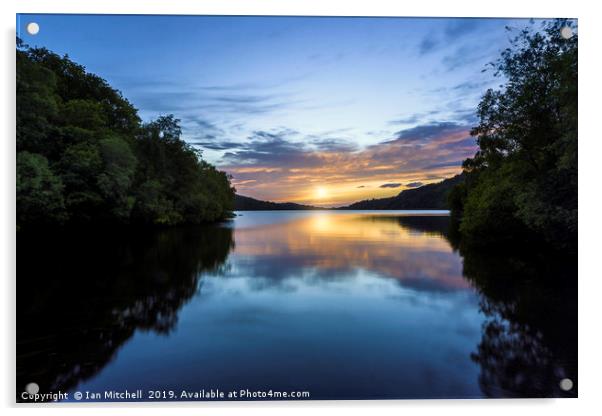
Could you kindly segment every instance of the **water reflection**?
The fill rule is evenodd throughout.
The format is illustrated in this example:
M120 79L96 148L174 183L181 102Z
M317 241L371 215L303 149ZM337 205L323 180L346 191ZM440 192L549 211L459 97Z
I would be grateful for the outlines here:
M447 216L405 216L385 214L339 214L319 213L290 222L281 222L257 227L235 228L235 236L238 255L246 257L245 265L251 275L280 279L297 275L301 269L317 269L322 277L347 276L357 269L367 270L399 280L404 286L428 290L443 290L466 289L471 285L462 277L462 261L444 237L450 224Z
M474 283L481 295L481 307L488 319L483 326L482 338L471 358L481 366L479 382L484 394L490 397L577 397L577 259L573 256L565 257L556 253L541 253L526 250L518 254L497 255L464 251L464 272L467 278ZM571 391L562 391L558 381L569 377L575 385Z
M217 227L207 227L146 232L117 233L97 231L91 234L74 232L49 235L18 235L17 355L17 394L28 383L34 381L40 386L41 392L67 390L97 373L111 360L118 349L138 330L148 331L168 335L177 323L179 309L197 292L200 272L219 268L233 246L231 229Z
M551 265L548 257L492 255L459 250L449 232L449 217L372 213L246 213L227 226L175 229L152 232L73 234L46 237L19 235L18 248L19 287L18 296L17 390L32 380L41 385L41 391L127 389L301 389L311 391L311 398L557 397L577 393L560 391L557 381L568 376L576 382L576 295L564 282L574 282L575 264L572 259L559 259Z

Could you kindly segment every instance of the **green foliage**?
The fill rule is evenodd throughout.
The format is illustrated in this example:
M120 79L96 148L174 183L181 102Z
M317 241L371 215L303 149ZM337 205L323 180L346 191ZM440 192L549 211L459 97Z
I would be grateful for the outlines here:
M60 118L58 121L63 125L92 131L101 129L107 125L106 115L100 103L90 100L72 99L63 104L60 111Z
M464 215L459 227L460 232L466 241L472 244L502 244L525 236L527 233L523 224L515 215L516 208L514 197L517 191L516 186L516 180L512 174L510 166L504 166L499 169L485 171L470 190L463 207Z
M46 145L45 141L51 129L51 121L57 114L60 100L56 94L56 78L53 72L42 66L35 63L23 52L17 50L16 69L16 141L17 151L26 150L41 152Z
M104 168L97 178L97 185L111 216L122 221L128 221L135 199L130 193L133 184L134 176L137 164L137 160L129 145L123 140L118 137L108 137L99 141L100 153L102 159Z
M43 156L24 151L19 153L17 157L16 188L17 200L17 224L28 224L45 225L51 223L62 223L66 218L64 202L62 193L63 185L58 177L53 174L48 165L48 161Z
M44 49L32 49L18 42L17 57L17 176L18 226L23 228L36 224L127 224L172 225L215 221L228 217L233 207L234 190L227 175L201 159L201 154L182 140L179 121L171 115L161 117L147 124L142 124L134 107L100 77L86 72L84 67Z
M501 91L487 90L478 107L479 124L472 132L480 148L474 157L464 162L464 168L470 178L463 189L455 190L450 200L454 217L459 218L459 227L462 237L477 244L485 244L520 238L546 241L559 247L570 248L576 245L577 223L577 34L568 40L561 37L559 29L572 23L565 20L558 20L547 24L542 31L523 30L514 40L498 61L491 64L497 75L501 75L507 80Z
M137 179L141 185L137 192L137 201L134 207L134 217L140 221L161 224L196 223L219 220L228 216L233 207L234 191L226 174L217 170L211 165L200 159L200 154L192 147L180 139L181 132L179 120L170 115L160 117L156 120L144 126L141 134L136 142L136 147L141 167L137 174Z

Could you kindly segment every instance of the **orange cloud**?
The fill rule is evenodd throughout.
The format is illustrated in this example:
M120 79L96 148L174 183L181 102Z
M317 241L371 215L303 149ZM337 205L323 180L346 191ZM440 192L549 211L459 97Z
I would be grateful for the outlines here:
M476 149L475 141L470 137L468 127L451 123L440 123L400 132L397 138L358 150L322 149L318 150L293 141L285 135L265 134L249 141L245 148L231 151L225 159L228 164L220 166L233 176L238 193L261 199L282 202L287 201L326 207L345 205L362 199L394 196L404 189L414 187L416 183L429 184L460 173L462 160L473 155ZM318 197L315 190L318 186L328 191ZM382 184L400 183L400 187L381 187Z

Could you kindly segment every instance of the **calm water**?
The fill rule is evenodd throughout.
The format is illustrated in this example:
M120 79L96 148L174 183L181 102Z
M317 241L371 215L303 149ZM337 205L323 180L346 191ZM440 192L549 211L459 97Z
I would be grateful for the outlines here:
M377 212L242 212L235 220L220 226L123 233L97 232L18 237L17 392L30 382L39 383L42 392L54 391L89 392L150 390L173 391L178 396L185 390L309 392L309 399L454 398L504 397L557 397L576 396L576 290L558 282L576 281L576 262L567 260L554 263L531 254L520 258L458 252L449 233L449 218L439 212ZM572 392L563 392L557 383L567 376L575 382Z

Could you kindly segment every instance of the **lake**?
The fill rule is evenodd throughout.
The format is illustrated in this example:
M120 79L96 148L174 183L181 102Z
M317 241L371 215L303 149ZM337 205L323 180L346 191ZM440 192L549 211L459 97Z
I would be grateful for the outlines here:
M17 345L17 396L28 382L40 384L40 392L57 391L74 392L143 391L144 399L151 390L161 399L181 399L182 392L245 392L242 399L281 399L283 392L304 399L467 398L496 397L575 397L577 392L576 260L552 258L525 251L516 255L474 253L458 249L445 211L262 211L240 212L234 220L215 226L148 230L68 232L18 236ZM571 391L563 391L558 384L566 377L575 382Z

